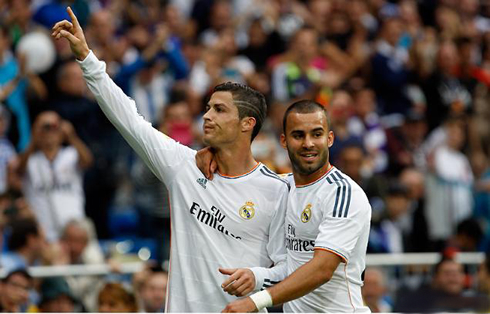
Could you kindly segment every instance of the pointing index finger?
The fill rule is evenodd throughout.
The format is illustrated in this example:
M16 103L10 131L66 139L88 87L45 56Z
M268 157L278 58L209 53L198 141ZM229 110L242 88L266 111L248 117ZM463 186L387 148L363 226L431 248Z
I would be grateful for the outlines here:
M81 28L77 18L73 12L71 8L72 7L67 7L67 11L72 21L73 25L77 28Z

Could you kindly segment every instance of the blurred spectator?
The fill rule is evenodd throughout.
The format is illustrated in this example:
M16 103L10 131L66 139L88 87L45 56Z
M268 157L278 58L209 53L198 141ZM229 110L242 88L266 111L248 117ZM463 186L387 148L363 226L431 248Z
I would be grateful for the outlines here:
M394 126L386 130L387 140L387 144L389 159L389 171L393 174L399 174L405 167L415 167L422 170L426 168L426 158L423 144L427 133L427 124L424 115L413 110L411 110L405 114L404 119L401 126Z
M26 270L22 269L18 269L9 272L6 277L2 279L1 285L0 304L0 312L27 312L28 307L29 293L30 290L33 286L33 280Z
M47 244L43 230L33 218L24 218L13 221L10 225L10 233L8 239L8 247L9 251L0 255L0 266L8 271L20 268L24 268L31 266L39 265L43 262L43 258L46 259L50 253L49 245Z
M413 222L409 210L410 201L408 197L408 192L406 187L397 182L393 182L389 187L385 200L385 217L378 223L372 225L370 235L368 251L375 253L401 253L406 252L407 242L412 232L413 226Z
M101 251L96 240L95 232L92 223L86 219L81 220L70 220L65 226L62 232L59 243L64 253L63 259L68 264L76 265L77 264L98 264L103 263L104 259Z
M193 119L191 110L187 102L183 101L178 101L169 104L165 109L160 120L160 131L184 145L191 147L195 147L198 146L197 135L198 132L193 123Z
M424 173L415 168L406 168L400 173L399 178L401 184L407 187L410 204L409 205L409 214L412 221L412 231L406 245L406 252L428 252L433 250L433 245L429 239L428 230L425 212L425 182Z
M0 194L4 193L7 189L7 167L9 163L16 157L16 152L12 144L6 137L6 131L9 129L10 115L5 107L0 103Z
M40 313L64 313L83 312L83 310L77 302L76 298L71 291L66 280L61 277L50 277L43 279L40 288L41 298L39 306Z
M368 153L370 167L372 171L377 173L385 171L388 165L388 156L386 150L387 140L386 135L378 115L376 112L376 96L373 90L369 89L362 89L355 94L353 110L354 108L354 115L347 121L349 132L350 134L361 137L363 140L364 147Z
M9 189L4 193L0 194L0 213L4 216L0 219L7 223L14 221L21 218L33 218L34 216L24 196L21 191L14 189Z
M126 313L137 312L137 307L136 300L133 294L129 292L124 288L122 284L118 283L106 283L102 289L99 293L98 300L98 312L105 313Z
M108 69L109 73L114 74L115 68L117 68L117 64L122 60L123 56L127 49L127 41L122 37L116 35L116 17L108 9L101 9L91 14L86 34L88 42L94 51L100 59L108 63Z
M62 233L58 246L57 256L55 263L62 265L76 265L99 264L104 263L104 257L97 240L93 224L87 219L82 220L72 220L67 223ZM96 276L83 276L69 276L65 278L73 295L84 308L92 312L97 310L97 291L96 287L100 286L101 282L100 278Z
M8 30L4 26L0 26L0 74L1 96L0 101L5 102L12 114L15 122L12 128L7 130L14 134L9 136L18 149L22 150L28 145L30 138L30 128L29 113L26 98L27 83L21 70L22 68L18 61L13 55L9 48L10 44ZM8 83L12 84L9 87ZM6 86L5 91L3 86Z
M478 291L484 294L489 298L490 298L490 256L488 252L485 257L485 260L479 265L477 277L478 289Z
M140 305L140 311L149 313L162 312L165 308L166 294L168 279L168 274L160 267L154 267L145 270L141 273L134 276L135 291L137 291L138 300Z
M364 277L364 284L362 288L362 296L365 303L370 309L374 313L388 313L392 311L392 306L387 295L388 287L386 281L385 275L383 274L382 270L378 268L369 267L365 270Z
M237 46L234 40L233 32L233 28L225 28L218 33L216 41L213 45L207 48L204 52L203 58L204 62L199 62L195 64L190 74L189 82L193 90L202 96L208 92L211 87L224 81L231 81L245 84L255 72L255 65L245 56L241 55L237 55Z
M445 127L446 135L446 139L445 143L434 150L432 158L430 162L430 172L426 178L426 214L430 239L433 241L445 242L455 230L458 223L467 218L472 214L473 203L472 186L474 180L471 168L467 157L461 152L465 139L464 125L462 119L452 118L446 122Z
M153 239L155 241L157 249L155 259L160 263L169 259L170 247L170 211L168 199L168 192L166 187L138 157L132 168L131 173L134 189L134 204L140 216L140 236ZM192 118L188 104L182 100L168 105L165 109L160 122L160 130L165 134L185 145L190 146L195 145L195 137L192 122Z
M52 242L58 239L63 228L70 219L84 217L84 196L82 171L90 166L93 160L91 152L77 136L73 127L69 122L62 120L56 112L48 111L40 114L34 124L33 139L25 153L20 156L16 172L24 177L24 190L29 203L41 225L47 231L47 239ZM71 145L66 147L61 146L64 140Z
M219 34L224 30L232 25L232 5L230 1L224 0L215 0L211 2L210 9L210 14L208 15L209 23L209 28L204 29L200 36L200 40L203 45L209 47L214 45L218 40ZM235 37L233 34L232 36L233 40Z
M446 250L452 250L464 252L472 252L479 251L481 247L481 242L483 238L483 232L477 220L470 218L462 221L458 224L456 230L456 234L452 236L449 240L447 244Z
M330 155L330 159L334 165L337 161L341 151L345 146L358 145L362 147L363 143L362 138L359 134L352 134L349 128L348 122L353 113L353 100L350 94L343 90L338 90L333 94L329 108L331 119L331 129L334 133L335 137L334 143L329 151ZM372 165L370 167L372 170Z
M376 46L376 52L371 60L372 66L372 83L378 99L378 110L384 114L392 114L396 113L403 114L410 109L410 103L407 98L405 89L408 83L409 75L409 56L407 48L399 45L400 40L403 32L403 24L401 20L395 16L384 21L380 32L380 36Z
M369 162L365 156L367 156L360 144L353 144L351 145L344 146L340 153L336 166L340 169L362 187L368 197L373 208L373 215L372 220L376 221L378 217L375 212L379 209L378 207L379 199L386 193L387 183L384 177L377 174L373 174Z
M461 264L451 259L443 258L434 268L432 282L430 286L424 286L413 292L402 290L398 292L394 309L395 312L456 312L465 312L469 311L482 310L481 298L465 293L464 288L465 275Z
M244 49L239 50L239 54L248 57L259 70L263 70L266 68L269 58L277 54L284 52L285 48L285 44L280 36L267 19L262 17L263 18L255 18L251 23L248 30L249 43Z
M76 62L71 59L59 65L55 75L57 90L46 107L60 115L62 119L69 121L82 141L88 146L94 157L94 162L85 172L83 188L85 192L85 213L94 221L100 238L108 238L108 220L107 215L109 204L112 202L116 187L116 183L119 179L115 168L125 148L129 149L126 144L99 108L96 102L88 97L86 85L80 68Z
M187 77L188 67L187 63L183 57L178 43L169 38L169 29L163 24L159 24L156 28L155 34L150 34L146 29L141 26L134 27L130 33L130 38L135 45L141 46L142 53L135 52L136 56L132 58L133 60L124 64L115 75L114 81L127 93L134 98L140 113L148 121L155 125L160 117L164 107L168 102L171 88L175 80Z
M460 36L461 35L462 27L460 18L456 10L455 6L451 6L447 4L442 4L436 8L435 17L434 15L436 26L441 38L452 40Z
M274 99L283 103L286 103L298 98L314 98L317 92L318 87L322 84L321 80L325 78L328 62L319 53L318 41L319 41L317 32L314 28L304 27L296 32L290 41L289 48L284 55L284 60L273 69L272 76L272 87Z
M474 216L480 223L483 229L484 237L483 249L487 252L490 248L490 166L487 158L484 153L476 154L472 155L471 161L473 172L475 176L474 197Z
M97 131L100 133L102 130L102 126L97 124L103 121L99 121L100 110L94 100L87 98L87 88L80 68L75 61L67 61L59 66L56 75L56 82L57 90L56 94L52 95L47 108L56 112L63 118L71 122L79 135L85 141L89 141L93 140Z
M446 40L440 44L437 56L437 68L429 78L423 82L422 87L427 100L427 117L429 129L432 130L438 126L451 115L466 113L471 112L472 108L472 96L470 92L455 75L455 70L459 63L460 58L458 54L457 48L454 42Z

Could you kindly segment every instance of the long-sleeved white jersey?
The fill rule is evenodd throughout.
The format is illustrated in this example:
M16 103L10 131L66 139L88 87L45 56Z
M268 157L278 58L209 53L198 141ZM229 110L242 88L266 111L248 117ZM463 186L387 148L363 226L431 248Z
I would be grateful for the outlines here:
M237 298L222 291L221 283L228 277L219 273L218 268L265 267L276 266L267 270L253 269L256 279L256 287L260 288L264 284L281 280L285 272L281 268L286 267L284 223L289 184L260 163L248 173L235 177L217 175L213 181L207 181L195 164L195 151L176 142L155 129L138 114L134 101L125 95L107 75L104 62L99 61L91 51L86 59L80 62L86 82L107 117L158 178L163 181L169 190L171 211L171 252L166 311L171 312L219 312L230 302Z

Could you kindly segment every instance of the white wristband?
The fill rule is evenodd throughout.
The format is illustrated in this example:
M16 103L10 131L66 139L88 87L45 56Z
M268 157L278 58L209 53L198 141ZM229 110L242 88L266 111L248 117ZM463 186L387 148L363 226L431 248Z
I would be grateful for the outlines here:
M258 312L265 308L270 307L274 304L273 303L270 293L266 290L262 290L264 291L261 291L251 295L250 297L255 304L257 308Z

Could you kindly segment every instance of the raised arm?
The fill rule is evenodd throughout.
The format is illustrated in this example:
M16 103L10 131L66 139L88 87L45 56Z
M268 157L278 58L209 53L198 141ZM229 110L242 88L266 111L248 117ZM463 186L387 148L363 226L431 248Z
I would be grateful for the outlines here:
M73 126L69 121L63 120L61 123L61 129L64 135L66 142L75 148L78 154L79 158L78 164L81 169L86 169L90 167L93 163L93 156L89 148L85 144L78 136Z
M314 290L330 280L335 270L341 261L340 257L330 252L319 250L315 250L314 257L308 262L299 268L283 281L272 287L246 298L235 301L227 305L223 312L226 313L238 313L255 312L264 308L281 304L301 297Z
M99 105L106 116L157 177L168 185L173 179L178 169L177 165L194 156L194 151L176 142L154 128L138 114L135 102L124 93L112 80L106 72L105 63L98 60L96 56L90 51L81 28L73 11L69 7L67 10L72 22L65 20L57 23L53 28L52 36L57 39L64 38L69 41L71 49L82 69L84 77L89 88L94 95Z

